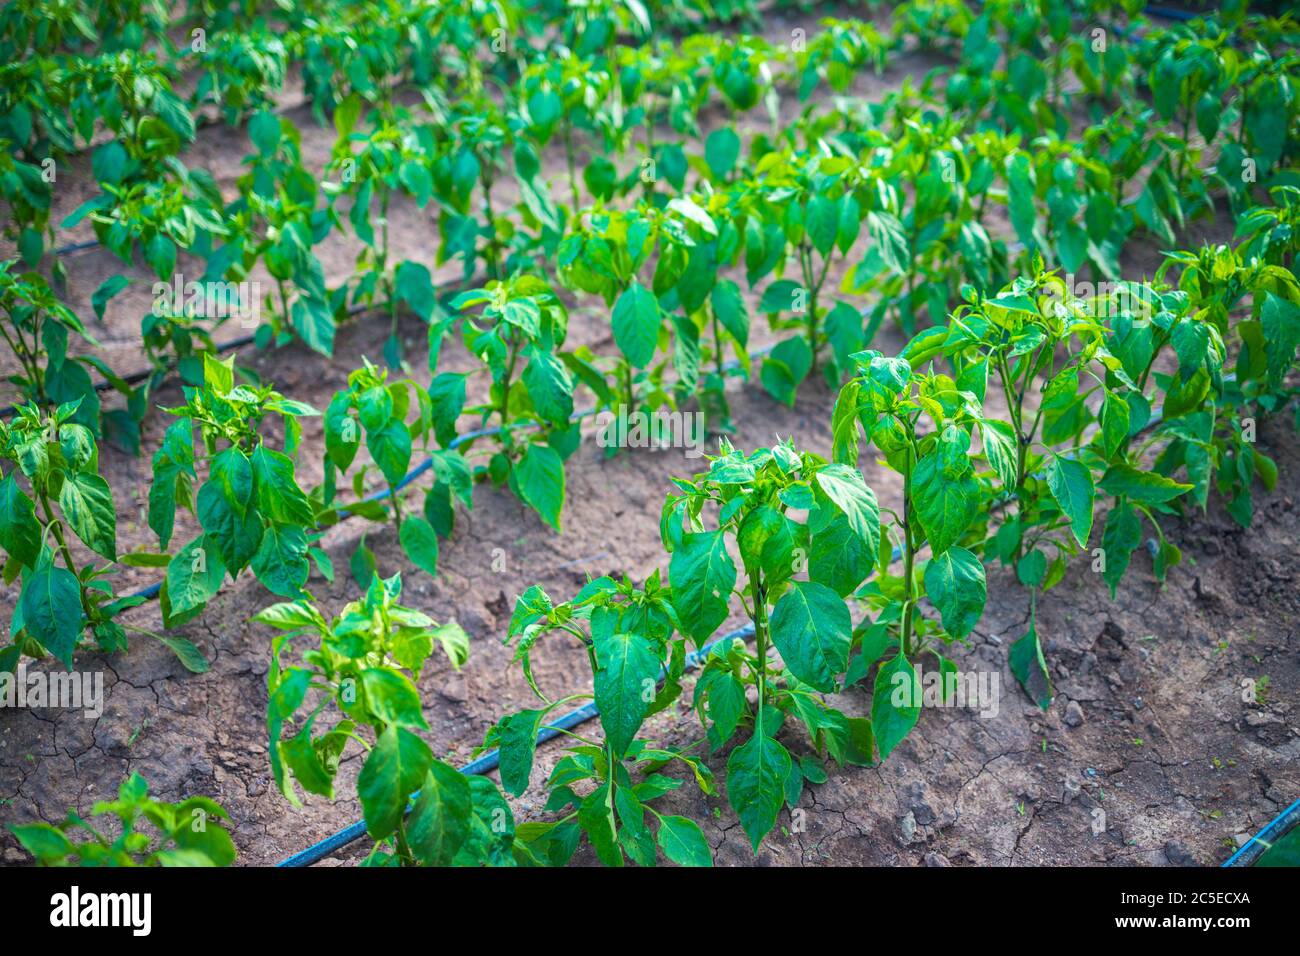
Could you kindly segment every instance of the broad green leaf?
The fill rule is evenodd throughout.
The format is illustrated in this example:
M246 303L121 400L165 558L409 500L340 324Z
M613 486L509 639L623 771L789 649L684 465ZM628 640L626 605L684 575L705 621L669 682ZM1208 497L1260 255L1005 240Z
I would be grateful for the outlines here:
M1102 577L1109 588L1112 600L1115 596L1117 585L1127 569L1133 553L1141 544L1141 522L1131 504L1126 501L1113 507L1108 514L1103 528L1102 545L1102 555L1104 562Z
M168 565L165 582L171 617L177 617L204 607L208 601L218 593L226 570L216 546L208 541L205 535L200 535L178 551Z
M880 530L879 509L875 494L866 484L860 472L849 465L832 463L817 472L817 482L848 519L851 527L869 551L874 553L879 546Z
M257 503L259 512L274 521L305 527L313 526L315 518L311 503L296 482L292 458L260 444L250 457L255 481Z
M811 580L828 586L842 597L846 597L858 587L871 571L876 552L867 548L862 539L852 528L847 517L837 513L826 527L813 534L808 559L808 573Z
M0 483L0 548L27 567L33 567L38 563L41 547L41 523L37 520L34 504L18 486L15 475L12 471Z
M567 424L573 413L573 394L574 384L564 363L552 353L531 347L527 352L528 361L523 373L522 379L535 409L546 421L561 425Z
M412 455L412 441L409 428L402 422L394 418L389 420L380 428L366 431L366 443L368 451L390 486L399 484L406 475L409 468Z
M682 866L711 867L713 862L709 845L698 825L687 817L667 815L660 817L660 825L657 835L658 844L668 859Z
M521 796L528 787L536 748L536 739L541 721L547 710L541 709L526 709L502 718L490 733L499 749L499 761L502 785L506 791L516 796Z
M286 598L297 598L307 581L310 572L306 536L300 528L270 526L265 531L259 548L250 565L258 580L273 593Z
M912 499L921 523L935 555L941 554L960 539L977 515L980 501L978 483L969 475L955 479L944 474L943 457L937 452L932 452L919 460L915 467L911 485Z
M836 677L846 669L852 633L852 620L845 602L832 588L813 582L794 581L774 607L770 623L771 637L786 666L799 680L827 693L835 692L837 684Z
M954 546L929 561L924 572L925 594L940 612L945 630L954 638L963 638L971 632L982 615L987 596L985 572L978 558L965 548Z
M96 553L112 561L116 559L116 512L108 482L98 475L82 472L66 475L59 493L59 503L68 524L81 540Z
M469 837L473 810L473 803L470 785L464 775L446 763L433 759L407 823L407 840L418 860L425 866L450 866L461 848Z
M1111 466L1100 481L1100 487L1110 495L1125 496L1135 503L1150 505L1165 504L1194 487L1156 473L1142 471L1122 462Z
M72 572L54 565L48 553L24 582L20 597L23 625L27 633L71 670L73 665L73 655L82 627L82 610L78 580Z
M402 727L390 726L377 739L357 778L357 793L362 805L367 831L374 840L384 839L395 831L406 809L410 796L423 782L434 760L428 745L419 737Z
M1091 473L1087 467L1077 460L1057 455L1052 457L1047 469L1047 483L1052 494L1063 514L1069 519L1073 535L1081 547L1086 547L1093 521L1095 492Z
M417 515L410 515L403 519L399 534L400 542L408 558L419 568L432 576L437 575L438 549L437 534L428 521Z
M530 444L523 457L515 467L514 478L520 496L524 502L535 510L556 532L561 530L560 521L565 498L565 476L563 462L558 453L547 446Z
M607 739L618 757L625 754L641 725L648 707L655 697L660 661L653 642L640 634L615 633L606 635L597 634L593 637L597 668L593 681L595 701Z
M741 145L739 136L729 127L719 127L711 132L705 140L705 159L715 179L724 181L734 167L739 155Z
M412 728L428 729L422 714L419 692L408 677L395 669L386 667L372 667L361 671L361 685L364 692L366 709L383 724Z
M648 365L653 358L657 347L660 325L660 314L658 302L653 292L634 281L619 297L614 305L612 316L612 328L616 344L632 366L642 368Z
M723 532L684 533L681 543L673 550L669 572L673 604L684 632L700 644L707 640L728 617L730 594L736 583L736 566L727 551Z
M731 751L727 764L727 793L728 801L737 814L755 853L764 836L773 828L784 800L784 785L791 769L791 756L781 744L764 733L763 729L758 727L749 741Z
M873 689L872 714L872 727L882 760L886 759L918 722L921 710L922 697L920 681L911 663L900 653L879 667Z

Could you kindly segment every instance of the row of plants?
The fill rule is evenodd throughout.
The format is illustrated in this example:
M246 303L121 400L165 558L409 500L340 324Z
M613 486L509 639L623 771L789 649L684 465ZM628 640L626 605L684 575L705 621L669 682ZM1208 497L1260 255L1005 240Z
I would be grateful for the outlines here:
M300 339L330 355L336 319L351 307L383 307L391 325L385 370L364 362L325 410L325 482L306 490L297 475L302 418L323 414L216 356L211 327L194 314L151 314L143 340L158 372L140 389L68 346L88 331L37 272L0 271L0 297L26 403L0 429L0 535L6 583L23 582L1 668L50 653L70 668L78 646L122 650L129 629L117 616L144 596L116 597L109 579L118 564L165 568L159 595L164 628L187 623L245 567L282 602L258 617L277 629L268 712L273 772L283 791L332 796L340 758L352 740L368 753L358 788L377 864L564 863L585 837L603 863L708 862L699 826L650 805L682 782L660 771L682 762L707 794L716 789L704 755L730 745L725 790L755 848L825 765L883 761L918 721L920 707L893 702L927 653L942 672L956 667L943 652L978 626L989 561L1010 565L1030 592L1030 629L1010 650L1011 670L1040 705L1052 697L1035 607L1092 539L1097 502L1109 504L1101 539L1104 578L1113 592L1149 527L1157 578L1181 559L1160 523L1219 492L1237 521L1250 524L1252 483L1278 480L1245 422L1289 407L1300 316L1295 260L1293 155L1287 57L1240 59L1241 42L1270 55L1293 26L1255 18L1188 54L1204 33L1147 35L1131 62L1150 64L1150 90L1088 89L1110 112L1074 138L1055 121L1066 91L1015 66L1036 49L1007 5L958 22L965 70L999 92L960 101L962 72L839 115L810 109L785 132L751 136L747 153L731 125L713 130L699 156L655 139L663 119L686 140L699 137L704 63L728 108L749 110L776 90L762 44L747 38L673 46L623 46L600 12L566 15L564 49L514 66L520 93L501 107L469 64L455 109L429 94L431 122L419 122L386 85L336 98L337 143L324 182L302 166L297 129L265 109L249 120L254 152L230 206L169 147L153 149L152 105L117 103L118 138L96 153L97 177L123 185L87 208L103 241L125 258L139 247L161 280L173 276L178 250L204 254L210 278L247 277L260 262L276 281L258 345ZM313 607L308 579L335 575L320 535L346 516L391 523L410 562L429 573L476 481L506 486L558 531L564 500L564 462L581 441L574 400L579 383L626 429L628 412L699 401L715 434L729 430L725 377L751 367L749 308L738 280L741 263L773 330L788 333L763 360L758 379L788 404L811 375L838 389L829 460L783 444L746 455L725 444L705 473L676 483L661 524L669 581L596 581L562 605L535 588L521 596L508 636L531 683L530 649L546 633L576 638L589 650L593 693L551 701L498 722L484 744L501 748L503 788L517 795L528 788L537 730L557 707L589 696L600 708L604 740L581 739L546 781L553 822L516 827L496 786L437 761L417 732L426 728L415 684L437 641L456 667L469 651L463 632L399 605L400 579L382 577L363 537L349 565L365 596L331 621ZM160 549L118 554L113 493L99 473L98 437L135 435L166 362L178 359L185 389L154 460L147 515ZM1125 283L1083 298L1042 260L1117 275L1119 251L1138 228L1160 237L1213 208L1219 186L1237 216L1237 244L1171 254L1150 283ZM388 214L397 197L440 206L438 262L462 256L467 280L483 266L489 282L441 299L424 263L390 260ZM736 602L756 641L711 645L694 691L705 737L690 748L662 748L640 736L645 720L682 694L687 645L704 650ZM883 50L868 27L838 25L802 66L842 86ZM598 295L610 313L616 356L565 348L569 298ZM330 290L312 247L346 222L363 244L354 277ZM399 306L429 324L429 387L410 377L396 332ZM863 440L904 480L902 510L882 509L857 467ZM146 816L182 848L178 817L131 781L110 813ZM1187 124L1214 142L1205 96L1226 100L1219 165L1207 175ZM581 205L573 133L655 172L622 176L603 156L585 164ZM552 139L564 147L572 205L552 196L539 159ZM483 365L468 375L438 371L441 348L454 333ZM890 314L913 338L894 359L867 348ZM69 822L25 836L53 862L68 857ZM826 696L871 683L870 718L847 717ZM435 477L419 511L403 504L417 451ZM132 97L171 87L131 72L151 55L122 50ZM986 228L988 196L1005 207L1020 248ZM126 410L102 410L90 368L127 396ZM513 174L521 200L505 214L493 207L493 186ZM1272 159L1260 184L1237 173L1233 156ZM202 530L185 545L173 544L179 514L190 511ZM162 634L190 669L207 666L192 644ZM485 402L468 405L468 378L488 373ZM806 727L806 744L778 740L787 718ZM96 312L126 284L115 276L95 295ZM457 434L465 413L497 428ZM1027 110L999 94L1020 87ZM141 167L120 137L137 137Z
M232 485L220 471L231 450L243 458L264 443L258 428L267 411L287 411L282 470L292 475L293 419L316 410L284 401L266 387L235 388L235 371L189 350L190 412L156 454L149 522L167 552L176 500L188 502L195 461L181 434L214 408L216 421L204 423L210 473L197 508L205 533L174 553L129 555L128 562L165 564L164 622L179 623L201 610L225 577L249 565L273 592L288 595L307 580L310 561L333 574L313 537L339 517L336 486L355 458L362 432L376 470L391 489L403 481L417 443L433 454L436 479L421 514L402 518L399 494L388 505L361 501L344 511L394 521L413 563L431 572L436 566L437 536L451 533L456 499L468 505L474 478L507 485L557 529L563 504L563 462L577 444L578 430L571 420L576 383L588 385L602 410L682 402L697 390L715 428L727 426L723 355L729 346L748 367L749 314L737 284L719 272L743 261L751 285L797 261L802 281L780 278L768 284L760 305L775 327L795 331L764 360L760 379L772 394L786 402L820 363L833 385L850 373L853 352L869 343L891 299L905 328L916 325L915 293L925 288L932 316L946 312L947 296L932 290L973 285L977 294L1003 270L978 269L982 211L998 166L1005 168L1012 221L1028 206L1028 237L1063 228L1051 215L1038 226L1032 198L1016 191L1029 154L994 140L979 141L975 160L964 156L947 120L914 116L927 97L905 93L887 103L870 128L836 131L845 153L828 157L801 150L771 148L738 172L738 150L706 143L706 169L720 191L646 201L627 213L589 206L554 251L564 286L600 296L611 306L616 358L561 351L567 320L563 304L542 278L524 274L451 300L456 312L483 306L481 317L461 321L463 340L491 374L490 402L467 410L497 420L500 440L476 469L456 450L455 423L465 409L465 375L439 373L426 391L411 381L389 386L372 366L359 371L327 411L328 479L310 503L294 478L284 485L285 507L258 481L258 509L240 498L253 484L246 464ZM279 281L281 310L299 333L323 349L332 334L312 325L346 289L327 294L310 239L343 218L334 208L315 210L316 181L301 166L293 127L265 113L254 118L250 174L240 181L249 201L237 209L257 244L231 243L224 258L249 266L262 258ZM336 113L339 165L355 160L351 143L364 142L348 219L365 241L354 299L371 300L403 301L430 321L430 372L452 320L438 312L427 268L407 260L388 271L388 249L365 214L378 193L383 225L390 194L384 171L402 188L418 183L410 138L384 120L369 134L358 134L359 100ZM98 402L84 362L61 359L68 332L86 331L33 273L10 282L9 303L29 387L38 399L71 398L72 416L94 429ZM1241 220L1252 252L1282 263L1295 191L1278 187L1279 207L1258 207ZM857 293L877 292L880 303L866 321L849 302L820 300L832 261L852 248L863 226L874 241L846 283ZM291 220L258 202L281 178L295 188ZM363 542L352 562L360 582L373 559ZM193 332L175 327L168 335L192 350ZM473 191L474 176L459 184L453 175L450 194ZM352 479L360 499L368 469L363 463ZM654 273L643 286L637 272L654 262ZM290 307L284 283L300 286ZM414 141L433 137L433 127L421 127ZM112 420L124 429L131 415L117 412ZM944 175L960 159L961 179ZM911 191L914 209L900 206ZM1006 260L1004 245L990 259Z

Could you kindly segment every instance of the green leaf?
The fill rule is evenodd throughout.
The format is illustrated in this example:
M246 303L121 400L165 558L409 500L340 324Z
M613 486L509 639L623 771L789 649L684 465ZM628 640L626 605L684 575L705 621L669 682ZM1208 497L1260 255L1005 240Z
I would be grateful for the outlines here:
M514 476L521 499L536 511L556 531L561 531L560 520L565 498L565 476L563 462L558 453L547 446L531 444L515 468Z
M848 597L870 573L876 552L866 547L861 538L851 527L845 514L836 514L828 526L813 534L808 559L808 573L811 580L828 586L842 597Z
M427 744L413 733L401 727L390 726L379 736L357 778L357 792L362 805L368 833L375 840L383 839L395 831L406 809L411 794L421 785L435 760Z
M1111 392L1107 391L1101 414L1101 436L1103 453L1108 458L1113 457L1129 436L1130 424L1130 408L1126 400Z
M499 761L502 785L506 791L516 796L522 795L528 787L536 748L536 739L542 718L547 711L543 709L526 709L502 718L494 727L489 735L499 749Z
M313 296L299 294L290 308L290 319L292 327L306 345L315 351L327 357L332 357L336 327L335 319L327 304Z
M984 455L1005 489L1014 489L1017 484L1018 470L1017 441L1013 428L1006 423L994 420L988 421L981 420L980 425Z
M74 652L82 627L82 610L79 584L75 575L66 569L55 566L47 554L24 582L20 599L23 625L27 633L71 670Z
M1032 620L1029 631L1012 645L1009 651L1009 664L1014 675L1029 696L1044 710L1048 710L1054 693L1046 663L1039 641L1035 625Z
M523 373L522 379L535 409L548 422L561 425L567 424L573 413L573 382L563 362L553 354L534 347L527 351L528 361Z
M842 598L831 588L815 582L792 581L790 588L775 604L770 623L771 637L787 668L800 680L825 693L836 691L836 678L847 666L852 630L851 616Z
M98 475L80 472L65 476L59 495L60 506L69 525L81 540L92 550L111 561L116 560L116 512L108 482Z
M726 331L743 347L747 347L750 321L743 296L737 283L729 279L718 279L711 292L710 299L713 313Z
M660 324L660 314L658 302L653 292L634 281L619 297L613 306L612 325L615 342L630 364L637 368L645 368L653 358L658 344Z
M409 305L414 313L427 323L431 321L436 303L436 294L429 269L423 264L410 261L403 261L397 267L394 279L397 298Z
M174 618L200 609L219 592L226 570L216 546L207 541L206 535L200 535L178 551L169 564L166 574L166 591L170 609L170 615Z
M737 814L755 853L764 836L773 828L784 799L784 785L792 764L790 755L780 743L769 737L758 727L748 742L732 750L727 763L727 793L728 801Z
M1123 463L1110 466L1101 480L1100 487L1110 495L1125 496L1134 502L1147 505L1164 504L1192 489L1193 485L1181 483L1153 472L1145 472Z
M1086 547L1093 521L1093 507L1095 492L1091 474L1087 466L1076 460L1057 455L1053 457L1047 468L1047 483L1052 494L1062 512L1070 521L1072 532L1080 547Z
M741 148L740 138L731 127L719 127L711 132L706 139L704 148L706 161L715 179L724 181L735 165Z
M104 317L104 311L107 303L127 286L130 280L125 275L117 274L107 279L96 288L91 298L92 307L97 319L102 322Z
M986 579L984 569L978 558L965 548L954 546L929 561L924 572L925 593L940 612L945 630L954 638L963 638L971 632L981 617L987 598Z
M206 673L210 668L209 662L196 645L190 641L186 639L165 634L157 635L160 642L173 652L185 669L196 674Z
M260 444L250 457L255 481L257 505L260 513L274 521L304 527L313 527L315 517L311 503L296 482L292 458Z
M15 558L24 566L33 567L37 564L41 549L41 523L37 520L34 504L17 484L15 473L11 472L0 483L0 545L8 555Z
M283 597L294 598L298 597L309 576L310 566L308 561L306 536L301 528L269 526L265 531L258 551L251 561L251 568L260 582L273 593Z
M449 866L470 835L473 806L472 794L468 780L456 769L441 761L433 759L407 823L407 840L418 860L425 866Z
M880 532L879 508L875 494L866 484L864 478L857 469L845 464L834 463L825 466L816 473L817 482L827 495L846 516L852 529L869 551L874 553L879 546Z
M824 195L816 195L808 203L805 225L808 236L814 247L822 256L826 256L834 247L839 227L839 208L837 203Z
M683 534L680 544L673 549L669 573L673 604L684 632L700 644L707 640L727 618L729 611L729 599L736 582L736 567L726 548L722 531Z
M419 692L409 678L395 669L386 667L372 667L361 671L361 682L367 710L383 724L402 727L428 729L422 714Z
M417 515L411 515L403 519L399 534L400 542L408 558L419 568L432 576L437 575L438 549L437 535L430 522Z
M1113 600L1115 596L1117 586L1130 563L1132 554L1141 544L1141 523L1134 508L1127 501L1113 507L1108 514L1103 530L1102 547L1104 562L1102 577L1109 589Z
M594 695L607 740L620 758L626 753L642 723L648 706L654 700L660 661L654 643L640 634L597 634L593 636L597 667L594 677Z
M944 474L943 455L933 452L920 459L915 467L912 480L912 499L918 516L935 555L941 554L960 539L977 515L980 501L977 482L969 475L954 479Z
M921 710L922 697L920 681L913 667L903 654L900 653L879 667L873 688L872 715L872 727L882 760L886 759L918 722Z
M709 846L699 826L693 821L685 817L668 815L660 817L660 825L657 835L658 844L668 859L682 866L711 867L713 862Z
M405 478L412 455L412 441L409 428L400 420L391 419L380 428L375 430L367 430L366 437L367 449L389 485L397 485Z

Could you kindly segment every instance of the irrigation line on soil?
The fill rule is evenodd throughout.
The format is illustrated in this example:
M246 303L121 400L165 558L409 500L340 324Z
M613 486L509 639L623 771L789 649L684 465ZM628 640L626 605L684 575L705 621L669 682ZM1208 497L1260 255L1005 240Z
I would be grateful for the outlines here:
M1244 867L1253 866L1266 851L1271 848L1275 841L1293 828L1300 825L1300 798L1287 808L1239 849L1225 862L1220 866L1225 867Z
M365 822L360 820L282 861L277 867L308 867L362 837L366 832ZM594 700L565 714L557 720L540 728L536 741L537 747L555 738L565 731L588 722L600 715ZM713 648L719 644L739 638L747 641L755 632L751 622L708 643L686 656L685 669L692 670L699 665ZM468 775L483 775L497 768L499 764L499 749L494 749L459 768L462 773ZM1136 434L1140 435L1156 426L1162 418L1162 410L1156 410L1147 424ZM890 565L902 559L901 550L896 546L891 553ZM1287 811L1300 821L1300 799ZM1253 840L1258 840L1281 821L1280 817ZM658 680L662 682L668 669L661 667ZM1147 551L1153 552L1154 538L1147 541ZM1076 455L1067 453L1061 457L1072 458ZM1245 852L1245 846L1233 859ZM1225 865L1233 865L1231 859Z

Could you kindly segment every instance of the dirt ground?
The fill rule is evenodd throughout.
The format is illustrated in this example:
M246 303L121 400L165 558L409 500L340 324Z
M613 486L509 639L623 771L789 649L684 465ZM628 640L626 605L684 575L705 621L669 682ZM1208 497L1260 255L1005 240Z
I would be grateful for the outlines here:
M1049 712L1040 711L1020 692L1006 664L1007 647L1025 631L1028 596L1009 573L991 570L988 610L968 646L952 654L961 668L999 672L1003 694L995 717L958 709L928 709L915 731L881 768L834 770L826 784L805 790L797 819L786 813L756 859L722 795L706 799L689 783L662 803L702 823L720 864L1214 864L1300 794L1300 647L1295 633L1300 614L1299 512L1300 459L1295 430L1282 420L1261 427L1260 446L1280 464L1280 487L1258 499L1254 527L1238 529L1212 496L1209 514L1167 524L1166 532L1187 556L1163 588L1153 581L1147 556L1137 554L1115 602L1081 559L1040 605L1038 623L1058 695ZM209 673L191 676L158 642L136 635L129 654L78 662L105 673L105 709L98 719L48 710L0 711L0 825L88 811L134 769L166 800L207 793L229 809L241 864L270 865L360 817L352 786L361 759L346 760L334 804L312 797L302 810L289 805L270 782L264 725L269 631L247 620L273 599L247 574L217 597L199 620L180 630L213 662ZM391 528L350 520L330 531L323 542L339 572L333 586L315 576L309 586L329 614L358 594L345 568L363 532L384 573L403 571L404 599L440 620L456 619L473 637L470 661L460 673L435 660L421 680L432 747L452 763L467 762L493 720L534 700L502 640L517 593L537 583L559 600L571 596L589 576L626 573L639 580L668 564L658 540L658 517L670 477L699 469L678 450L628 452L607 461L590 428L570 462L563 534L554 533L507 492L481 486L441 550L438 577L430 578L405 562ZM332 361L294 345L271 353L242 350L238 358L288 395L323 408L364 354L378 361L388 320L375 313L341 327ZM749 449L789 436L814 452L829 453L832 392L821 383L806 383L793 409L777 404L755 383L732 383L736 445ZM150 460L170 417L155 410L146 421L140 459L106 447L102 465L118 500L120 550L157 547L144 519ZM148 272L134 267L132 288L111 303L99 335L109 362L123 372L139 367L138 324L150 301ZM575 692L589 684L585 652L556 640L534 654L536 677L552 696ZM229 190L248 146L244 133L205 126L187 162L209 168ZM429 260L436 229L433 211L399 203L392 215L395 256ZM102 249L70 256L70 304L89 317L89 294L121 265ZM612 351L607 315L598 302L574 303L569 344ZM938 62L920 54L897 58L883 77L861 76L855 94L874 97ZM655 716L646 732L667 743L690 743L703 735L695 716L684 707ZM318 420L307 422L299 472L304 485L321 481L323 442ZM334 135L295 110L308 165L323 164ZM318 249L328 277L349 275L357 244L341 235ZM414 379L426 383L423 325L410 315L401 322ZM59 219L93 191L85 171L73 166L58 193ZM862 470L884 505L897 506L902 488L866 458ZM1125 277L1150 275L1160 251L1151 243L1125 251ZM1183 242L1230 238L1232 223L1224 217L1192 225ZM125 569L116 581L120 593L154 582L158 571ZM539 785L564 748L559 740L541 748L533 782ZM1243 703L1242 680L1269 677L1265 704ZM462 348L446 346L440 370L466 371L475 366ZM0 862L18 865L27 859L7 831L0 830ZM125 618L139 628L160 629L157 606L145 605ZM519 818L541 818L541 790L514 804ZM771 38L816 20L794 16L764 25ZM870 699L856 689L837 702L848 712L866 712ZM887 326L872 345L890 353L906 340ZM177 403L180 392L171 384L157 397L160 407ZM178 520L177 541L197 531L194 519ZM796 752L808 749L798 732L782 740ZM564 182L554 155L549 155L554 190ZM755 346L772 341L756 316ZM726 753L709 758L721 781ZM11 607L17 590L9 587L0 600Z

